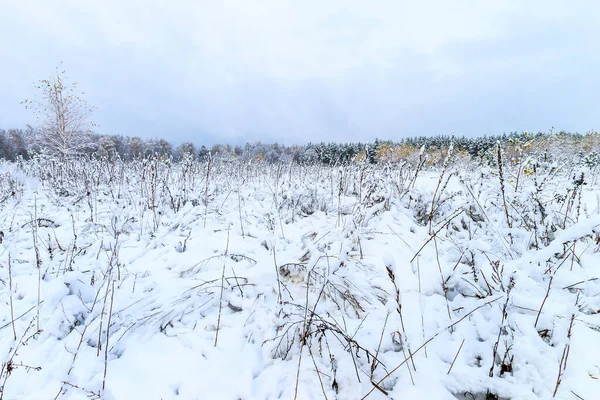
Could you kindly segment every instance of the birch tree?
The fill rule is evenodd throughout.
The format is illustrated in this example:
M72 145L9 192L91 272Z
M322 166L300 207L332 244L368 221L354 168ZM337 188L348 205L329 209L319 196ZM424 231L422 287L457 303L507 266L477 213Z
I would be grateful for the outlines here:
M70 83L65 71L57 67L55 74L48 79L39 80L34 85L38 92L37 96L32 99L27 99L22 102L26 109L32 110L37 120L37 135L36 142L43 151L62 158L66 158L78 155L84 150L93 146L91 136L92 128L96 126L89 118L94 109L81 96L86 93L77 92L77 82Z

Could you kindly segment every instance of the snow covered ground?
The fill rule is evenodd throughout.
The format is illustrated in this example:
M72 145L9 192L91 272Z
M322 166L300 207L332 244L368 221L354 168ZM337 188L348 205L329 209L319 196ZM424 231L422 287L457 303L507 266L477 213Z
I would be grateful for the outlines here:
M498 168L450 164L444 169L420 168L416 165L352 165L338 168L228 161L170 163L159 158L129 163L94 160L57 163L44 159L0 166L0 229L3 233L0 256L0 399L16 399L387 399L600 399L600 256L600 190L591 171L558 162L537 165L534 171L505 164L501 179Z

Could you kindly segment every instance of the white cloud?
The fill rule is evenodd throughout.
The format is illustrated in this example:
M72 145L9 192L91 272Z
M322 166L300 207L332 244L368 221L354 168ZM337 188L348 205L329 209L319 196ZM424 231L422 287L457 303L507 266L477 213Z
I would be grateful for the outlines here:
M506 88L535 95L547 91L545 75L557 78L570 77L577 82L594 73L599 59L591 50L588 36L599 21L600 9L594 2L534 1L354 1L242 1L118 1L86 2L66 0L0 0L0 35L11 38L8 47L14 63L3 63L0 76L9 91L0 97L3 108L30 94L29 82L48 75L60 59L88 91L99 108L100 123L106 130L134 134L159 135L174 131L183 138L199 131L228 139L268 140L283 135L288 140L365 139L406 134L434 134L454 130L477 134L486 123L491 132L516 129L514 104L501 104ZM539 130L558 123L540 112L521 108L518 122L527 120ZM592 112L584 111L564 117L565 129L592 129ZM0 115L0 123L22 123L26 116L16 109L10 118ZM485 104L486 111L499 106L498 116L482 120L477 114ZM587 99L598 84L576 92L577 99ZM553 108L556 103L548 97L536 108ZM469 106L461 109L449 105L448 101Z

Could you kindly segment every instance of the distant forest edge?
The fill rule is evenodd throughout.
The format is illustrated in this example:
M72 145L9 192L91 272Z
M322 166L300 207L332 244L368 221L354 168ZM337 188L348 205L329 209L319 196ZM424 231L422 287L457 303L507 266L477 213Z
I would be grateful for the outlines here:
M333 165L365 161L372 163L393 162L418 159L422 148L427 151L427 163L431 165L442 163L451 145L456 158L480 162L494 162L495 158L494 152L498 142L506 151L515 150L549 157L558 150L563 157L578 157L592 161L600 160L600 134L594 130L586 134L550 131L546 133L540 132L536 133L516 132L505 134L470 138L445 135L405 138L399 141L382 140L378 139L372 142L336 143L309 143L305 145L284 145L277 143L268 144L257 142L240 145L217 144L210 146L198 146L188 141L176 147L164 139L146 139L117 135L87 134L87 144L78 154L82 156L117 157L123 160L131 160L156 155L176 161L186 157L202 160L212 157L222 159L261 160L270 163L288 162L307 163L318 163ZM43 153L43 145L37 137L36 130L29 125L26 129L0 129L0 158L11 161L30 158L37 154Z

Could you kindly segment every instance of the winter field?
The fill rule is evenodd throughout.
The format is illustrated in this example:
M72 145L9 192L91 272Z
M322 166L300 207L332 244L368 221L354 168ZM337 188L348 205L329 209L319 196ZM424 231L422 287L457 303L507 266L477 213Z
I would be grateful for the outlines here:
M488 166L449 157L440 167L428 166L425 152L404 163L352 163L342 166L305 165L216 159L173 162L156 157L127 162L100 158L60 161L43 157L0 165L0 360L0 398L4 400L33 399L419 399L600 399L600 184L596 164L576 162L557 151L553 158L501 157Z

